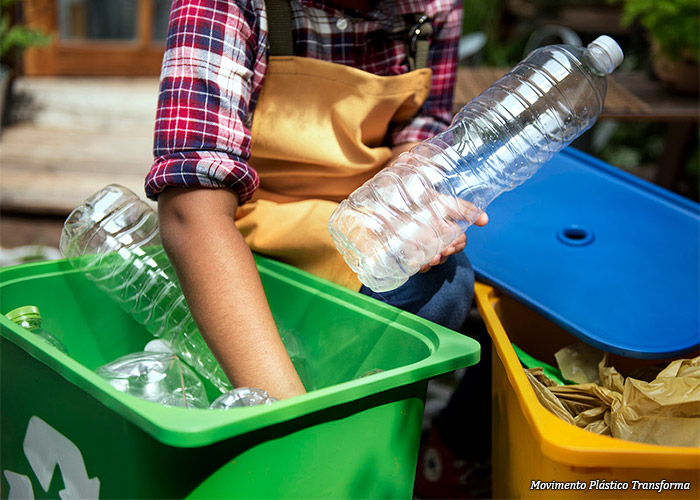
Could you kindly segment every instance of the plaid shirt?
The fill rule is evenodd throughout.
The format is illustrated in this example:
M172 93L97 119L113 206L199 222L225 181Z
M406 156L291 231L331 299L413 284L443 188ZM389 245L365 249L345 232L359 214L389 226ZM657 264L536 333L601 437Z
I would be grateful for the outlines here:
M172 7L162 71L154 140L154 163L146 179L146 195L154 200L166 186L207 187L230 187L237 193L240 205L249 200L259 185L258 175L247 163L251 153L250 128L257 98L264 80L268 62L267 18L263 0L175 0ZM328 0L291 0L294 55L348 65L382 76L402 74L408 72L405 15L424 13L430 18L434 31L430 47L428 65L433 71L431 94L418 113L410 122L395 126L387 138L387 146L427 139L444 130L451 122L451 110L457 60L457 46L461 30L462 0L382 0L368 13L335 9Z

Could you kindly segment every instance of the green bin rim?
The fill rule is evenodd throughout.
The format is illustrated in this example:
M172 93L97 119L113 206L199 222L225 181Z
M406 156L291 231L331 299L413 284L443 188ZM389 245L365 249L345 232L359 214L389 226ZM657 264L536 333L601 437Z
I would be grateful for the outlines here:
M480 346L474 339L404 311L266 257L254 255L260 273L306 289L326 299L376 315L378 320L398 324L425 344L431 353L423 360L366 377L315 390L299 396L277 402L270 406L247 407L230 410L191 409L164 406L121 393L94 372L0 314L0 335L13 343L118 414L164 444L181 447L193 447L204 446L324 409L340 405L476 364L480 357ZM70 265L67 259L62 259L0 268L0 288L26 279L81 273Z

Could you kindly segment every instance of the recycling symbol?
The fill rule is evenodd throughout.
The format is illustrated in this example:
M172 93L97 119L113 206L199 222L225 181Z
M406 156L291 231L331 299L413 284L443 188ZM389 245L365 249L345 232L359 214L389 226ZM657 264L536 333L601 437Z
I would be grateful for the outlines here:
M64 481L64 489L58 492L61 500L97 500L99 496L100 481L97 477L89 478L81 452L75 444L40 418L36 416L32 416L29 421L23 443L23 451L42 489L47 493L57 465ZM23 500L35 498L31 480L28 476L4 469L3 473L9 485L8 500Z

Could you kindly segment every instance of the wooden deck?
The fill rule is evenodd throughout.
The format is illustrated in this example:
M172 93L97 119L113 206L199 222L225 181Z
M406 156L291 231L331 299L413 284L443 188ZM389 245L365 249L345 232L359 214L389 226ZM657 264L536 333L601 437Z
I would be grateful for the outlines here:
M2 211L31 213L66 214L91 194L110 183L122 184L139 194L143 194L143 181L151 162L152 133L150 129L106 133L41 128L25 125L7 128L2 135L0 158L0 193Z
M0 209L5 213L42 214L57 216L66 215L91 194L110 183L122 184L143 197L143 181L152 161L153 126L157 96L157 79L33 79L20 83L19 92L26 93L17 113L32 115L32 120L5 127L0 134Z
M158 79L138 78L74 78L50 79L34 78L19 81L16 90L23 98L18 115L31 115L32 121L7 127L0 133L0 209L4 213L43 214L56 217L65 216L88 196L109 183L120 183L143 197L143 181L152 161L152 135L157 95ZM619 74L610 83L602 118L631 121L660 121L679 124L685 129L696 125L699 117L697 97L679 97L664 92L649 78L639 74ZM455 97L455 111L503 75L505 70L496 68L462 68L459 73ZM673 165L666 166L667 176L675 177L680 161L676 159Z
M671 92L643 72L614 73L609 79L607 92L601 119L638 122L644 121L665 122L682 122L697 123L700 118L700 101L697 96L682 95ZM455 91L454 108L455 112L505 74L506 69L489 67L466 67L459 70Z
M643 71L614 73L609 79L606 96L600 120L612 120L620 122L653 122L666 124L666 136L663 152L650 178L654 183L671 190L676 190L692 150L700 119L700 99L696 96L673 93ZM459 70L455 92L454 109L455 114L463 106L487 88L505 73L506 69L486 67L466 67Z

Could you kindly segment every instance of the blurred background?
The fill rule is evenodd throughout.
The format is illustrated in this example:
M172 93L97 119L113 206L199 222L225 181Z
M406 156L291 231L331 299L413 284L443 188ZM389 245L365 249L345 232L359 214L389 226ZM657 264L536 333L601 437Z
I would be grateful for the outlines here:
M152 136L158 88L158 81L171 0L0 0L0 86L2 125L0 132L0 266L54 255L63 221L70 210L107 183L120 183L143 195L143 179L151 163ZM700 3L696 0L465 0L463 35L460 46L460 66L455 97L455 112L533 49L549 43L587 44L601 34L611 35L622 47L627 57L610 82L605 109L596 126L576 142L575 146L609 163L698 202L700 188L698 141L699 100L698 92L700 40Z

